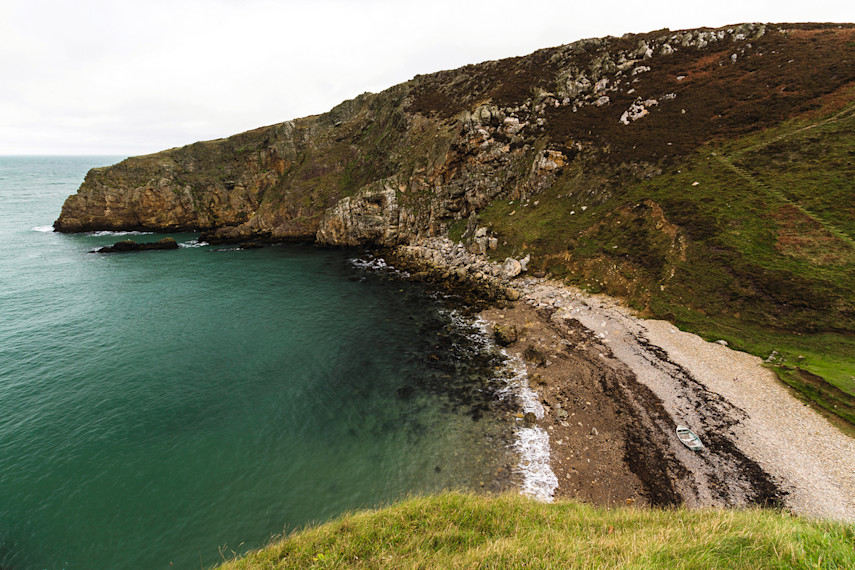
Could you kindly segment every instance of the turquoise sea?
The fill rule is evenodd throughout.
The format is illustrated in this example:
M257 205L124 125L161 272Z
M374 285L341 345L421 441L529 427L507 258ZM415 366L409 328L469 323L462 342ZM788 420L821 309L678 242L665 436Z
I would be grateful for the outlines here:
M231 553L262 545L270 536L356 508L374 506L414 493L497 485L496 473L507 473L510 461L509 398L496 393L505 386L495 375L503 361L475 326L449 306L448 301L418 284L403 282L359 251L287 245L245 250L197 244L195 234L169 234L183 245L179 250L95 255L88 251L127 238L113 234L60 235L50 230L66 196L75 192L88 168L116 163L122 157L0 157L0 569L198 568L210 566ZM161 234L129 236L139 241L155 241Z

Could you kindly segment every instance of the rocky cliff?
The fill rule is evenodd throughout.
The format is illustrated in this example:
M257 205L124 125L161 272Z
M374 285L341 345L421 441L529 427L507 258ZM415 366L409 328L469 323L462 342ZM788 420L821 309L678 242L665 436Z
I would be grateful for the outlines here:
M485 63L416 78L379 94L365 94L322 115L295 120L230 137L125 160L112 167L91 170L77 194L68 199L54 228L67 232L107 229L204 230L221 239L260 239L315 238L325 244L402 243L417 237L444 234L454 222L478 212L498 197L527 200L555 184L572 161L585 165L571 174L595 173L587 191L595 201L611 190L603 186L602 168L645 176L655 174L667 162L716 137L751 131L780 121L854 79L855 68L828 56L852 35L849 28L747 24L718 30L706 29L586 40L513 59ZM814 51L810 61L792 58L807 45Z

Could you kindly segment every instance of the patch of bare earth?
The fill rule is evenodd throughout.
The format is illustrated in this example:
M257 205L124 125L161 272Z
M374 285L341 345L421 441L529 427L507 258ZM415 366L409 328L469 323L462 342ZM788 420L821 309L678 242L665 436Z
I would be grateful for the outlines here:
M544 418L536 423L549 433L551 445L551 466L560 484L555 493L556 498L570 497L597 504L639 503L644 504L677 504L679 500L666 473L648 461L639 461L637 466L642 473L637 475L626 461L627 449L634 437L631 428L634 418L630 417L616 400L614 393L624 383L631 381L619 367L610 366L599 356L605 348L595 341L584 327L560 326L551 321L547 312L535 310L524 302L515 302L508 308L486 310L480 314L486 321L518 330L518 340L506 347L506 351L526 361L531 388L538 394L545 411Z
M832 234L813 219L809 218L792 206L786 205L779 209L770 216L779 224L775 248L783 254L804 260L817 265L844 265L855 261L855 252L848 244Z

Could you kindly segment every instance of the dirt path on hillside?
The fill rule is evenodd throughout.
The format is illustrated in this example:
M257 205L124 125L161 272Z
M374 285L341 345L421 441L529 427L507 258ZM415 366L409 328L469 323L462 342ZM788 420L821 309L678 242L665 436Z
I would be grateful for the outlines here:
M547 414L537 423L549 433L553 468L559 482L556 497L572 497L599 504L633 503L659 505L719 506L782 505L800 514L855 521L855 440L846 437L815 412L795 399L759 359L680 331L668 322L639 319L610 299L585 295L559 284L528 278L517 281L524 298L506 309L493 308L481 313L486 321L516 328L520 337L506 349L526 360L531 385L539 394ZM706 446L702 452L691 452L678 441L674 432L677 423L687 424L699 435Z

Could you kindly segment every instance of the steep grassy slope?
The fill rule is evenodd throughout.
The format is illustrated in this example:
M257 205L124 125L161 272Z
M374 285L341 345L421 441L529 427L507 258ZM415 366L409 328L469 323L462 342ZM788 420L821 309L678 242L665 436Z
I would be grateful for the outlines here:
M327 524L285 537L265 548L222 564L221 569L258 568L637 568L851 568L855 563L855 528L847 525L812 521L773 511L731 511L604 509L568 502L545 505L516 495L491 498L446 493L438 497L413 499L378 511L349 514Z

